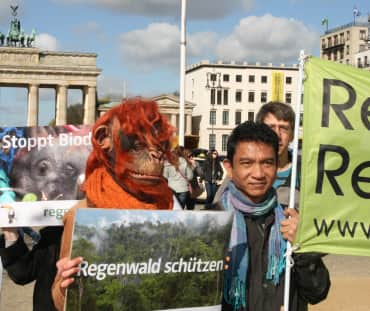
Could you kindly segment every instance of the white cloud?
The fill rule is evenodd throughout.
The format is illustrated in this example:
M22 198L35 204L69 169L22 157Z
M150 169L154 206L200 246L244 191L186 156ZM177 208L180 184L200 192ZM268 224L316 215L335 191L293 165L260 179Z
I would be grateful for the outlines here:
M171 0L53 0L55 2L67 4L83 4L87 6L98 7L103 9L110 10L124 14L130 14L146 16L180 16L180 11L181 1ZM193 0L187 2L187 16L191 19L214 19L223 17L241 9L248 10L254 5L255 0L199 0L201 1Z
M201 57L205 55L209 55L209 57L212 56L212 52L213 52L217 43L218 37L217 33L213 32L197 32L199 33L190 34L187 39L188 43L187 48L188 49L187 54L190 57Z
M123 34L120 39L120 47L126 63L132 66L137 66L142 70L146 70L156 66L172 66L178 62L179 48L180 32L179 27L165 23L154 23L156 24L151 24L145 29L136 30Z
M261 17L252 16L242 19L231 34L219 41L217 49L217 55L219 59L252 62L252 61L271 62L275 63L280 62L296 62L298 58L300 49L304 49L306 54L310 54L319 45L319 34L309 29L301 22L297 20L277 17L268 14Z
M125 63L145 71L149 71L157 67L164 67L173 69L177 69L179 61L180 49L180 30L178 26L173 25L166 23L153 23L146 28L129 32L121 35L120 40L120 48L122 52ZM188 34L187 41L187 57L189 58L201 56L212 50L216 43L216 34L211 32L202 32L204 33Z
M259 61L263 63L271 62L277 64L281 62L286 63L296 63L301 49L304 49L306 54L310 54L317 48L319 35L305 26L302 22L297 20L277 17L268 14L261 17L252 16L242 19L230 34L222 37L213 32L205 32L191 33L187 35L187 58L190 63L195 59L220 59L226 61L234 60L252 62ZM165 23L152 23L147 28L132 31L122 34L120 38L120 48L125 64L147 72L157 68L178 69L180 49L180 30L178 26Z
M43 33L42 34L36 35L35 44L36 47L42 50L52 51L56 51L59 49L59 45L57 39L53 36L49 34Z

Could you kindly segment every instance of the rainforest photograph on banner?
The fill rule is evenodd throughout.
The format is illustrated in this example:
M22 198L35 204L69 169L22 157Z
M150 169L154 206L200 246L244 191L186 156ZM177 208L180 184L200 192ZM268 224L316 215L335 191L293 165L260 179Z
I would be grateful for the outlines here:
M68 289L66 310L119 310L123 311L170 310L221 310L221 301L223 289L223 273L225 266L224 259L229 240L233 213L222 211L161 211L82 208L77 209L72 244L72 257L82 256L83 260L73 285Z

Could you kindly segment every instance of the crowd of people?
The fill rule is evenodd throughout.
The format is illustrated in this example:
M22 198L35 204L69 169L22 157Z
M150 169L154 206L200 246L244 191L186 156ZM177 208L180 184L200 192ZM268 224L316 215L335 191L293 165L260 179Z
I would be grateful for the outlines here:
M73 283L83 257L71 258L70 246L75 213L77 207L163 210L182 209L193 210L196 199L190 195L189 186L192 181L204 182L207 195L204 209L233 210L234 218L230 242L225 259L224 284L221 310L244 311L280 311L283 304L285 255L287 241L293 244L299 221L299 206L288 208L286 188L290 188L290 179L292 167L291 155L288 147L293 138L294 114L290 106L282 103L267 103L258 113L256 122L244 122L233 130L228 140L226 157L222 164L226 171L225 175L217 150L210 150L202 166L195 160L191 151L179 146L171 150L171 140L175 130L159 111L156 102L136 98L127 100L110 110L97 120L92 129L92 151L86 163L85 178L82 187L86 197L64 215L64 227L46 227L40 231L40 240L30 251L16 228L4 228L0 241L0 256L9 275L17 284L25 284L36 279L33 301L33 310L64 310L66 289ZM291 275L290 311L306 311L308 304L315 304L326 298L330 287L329 273L322 260L322 254L293 254L295 263ZM299 173L294 186L299 196Z
M200 163L195 159L193 151L182 146L176 146L171 155L173 157L165 161L163 175L166 179L170 188L173 190L176 197L180 203L183 209L193 210L198 198L193 196L192 197L190 187L198 184L204 186L203 191L207 192L205 200L199 202L204 204L204 209L211 209L216 192L224 177L224 171L222 167L220 159L216 150L210 150L205 157Z

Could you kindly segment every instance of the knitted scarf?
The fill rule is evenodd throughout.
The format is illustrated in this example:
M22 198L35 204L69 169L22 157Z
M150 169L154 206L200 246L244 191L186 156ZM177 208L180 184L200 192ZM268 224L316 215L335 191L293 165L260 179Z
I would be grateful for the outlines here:
M247 308L246 290L248 275L249 254L248 247L247 227L244 216L264 216L274 209L275 219L269 235L268 262L268 269L265 277L276 285L279 283L281 273L285 270L285 261L286 241L284 240L280 231L280 223L285 217L283 213L283 209L277 201L275 189L270 190L265 201L258 204L252 202L240 191L236 187L234 183L230 181L222 197L222 203L226 209L235 209L234 218L229 245L228 255L226 259L229 268L225 270L224 291L224 298L226 302L232 306L234 311Z
M160 206L156 203L149 203L141 201L129 193L123 190L114 180L105 168L96 168L89 176L86 180L83 186L83 189L86 193L89 204L101 208L113 208L136 209L172 209L173 205L172 201L164 206ZM165 191L166 189L161 188ZM172 192L171 197L172 199Z

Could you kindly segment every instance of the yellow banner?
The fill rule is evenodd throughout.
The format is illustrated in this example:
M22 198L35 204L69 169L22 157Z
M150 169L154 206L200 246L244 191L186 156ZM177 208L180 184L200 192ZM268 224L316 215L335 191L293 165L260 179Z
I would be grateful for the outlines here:
M303 137L302 168L302 186L300 196L300 215L301 219L296 242L300 245L300 252L318 252L370 256L370 122L370 72L352 67L311 57L305 64Z
M285 102L284 101L284 74L281 72L272 72L272 84L271 101Z

